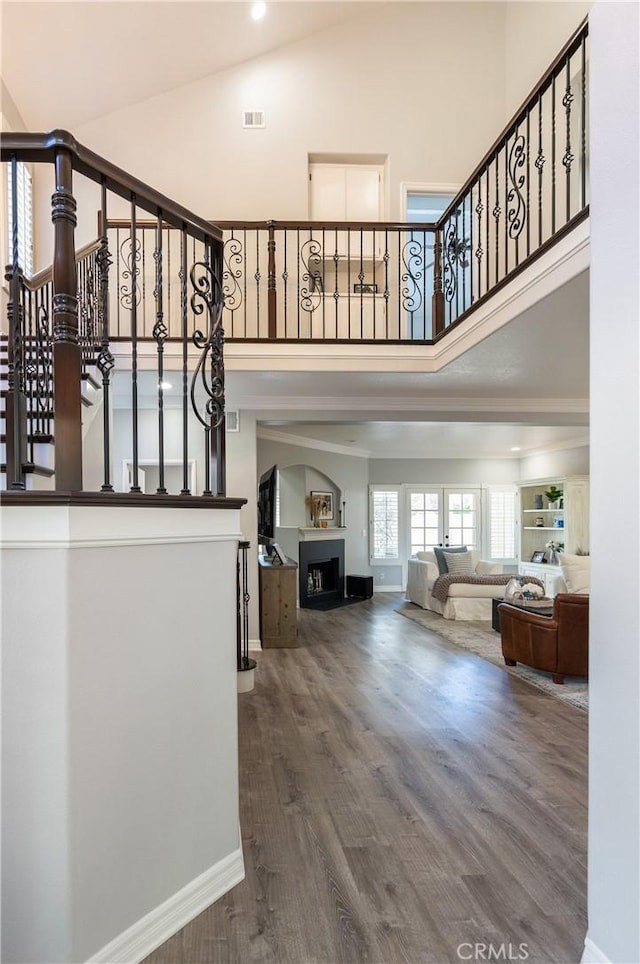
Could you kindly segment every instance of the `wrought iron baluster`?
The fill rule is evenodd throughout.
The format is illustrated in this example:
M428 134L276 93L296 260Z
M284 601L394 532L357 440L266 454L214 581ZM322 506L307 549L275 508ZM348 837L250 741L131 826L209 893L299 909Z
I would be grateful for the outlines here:
M570 67L570 56L567 54L566 65L566 87L562 102L565 109L566 131L566 138L565 151L562 161L566 174L566 222L570 221L571 213L571 177L572 165L574 158L571 148L571 120L572 104L574 97L571 84Z
M168 332L164 319L163 306L163 253L163 211L158 208L156 232L156 245L154 253L155 267L155 283L154 294L156 315L152 335L156 342L157 356L158 388L158 456L159 468L158 493L166 493L165 476L164 437L164 345Z
M347 338L351 339L351 231L348 227L346 234L347 234Z
M581 176L581 209L586 208L586 36L583 35L581 45Z
M372 230L372 283L373 287L372 298L372 335L373 339L376 339L376 310L377 294L376 271L377 256L376 241L376 233L375 226Z
M384 297L385 327L385 338L388 339L389 335L389 300L390 296L388 270L390 257L389 250L389 244L388 229L385 228L384 237L385 235L385 247L383 259L384 265L384 276L385 280Z
M536 158L535 165L538 171L538 246L542 246L543 228L543 171L546 159L543 150L543 96L541 91L538 97L538 150Z
M287 250L288 232L286 229L282 232L283 240L283 271L282 275L283 287L283 304L284 332L286 338L288 335L288 283Z
M256 228L256 270L254 275L254 279L256 283L256 323L259 332L260 329L260 282L261 278L260 267L260 255L259 234L259 230ZM270 337L270 332L268 332L268 337Z
M485 178L485 199L486 221L486 243L485 247L486 267L486 288L485 293L489 292L490 286L490 219L489 215L490 211L490 164L488 164L486 169Z
M551 210L551 235L555 234L556 224L556 75L554 71L552 78L552 120L551 143L551 170L552 184L551 191L552 195Z
M503 277L508 274L509 266L509 228L508 205L508 185L509 151L508 147L509 135L506 136L504 144L504 201L505 210L504 227L504 258Z
M500 278L499 261L499 222L501 211L499 200L499 153L497 153L495 159L495 203L493 211L493 215L495 223L495 281L497 284Z
M116 290L119 294L121 290L121 253L120 228L116 227L116 249L117 253L116 260ZM122 337L121 322L121 304L120 297L118 296L116 304L117 304L116 313L117 313L116 324L117 336Z
M99 312L101 341L96 365L102 376L103 408L103 481L100 491L113 492L111 480L110 420L110 384L111 372L115 364L114 358L109 347L110 336L109 327L109 271L112 261L108 245L107 196L106 177L102 176L101 181L101 219L102 235L96 261L99 278L99 287L100 297Z
M322 241L322 261L320 262L322 275L321 283L322 285L321 297L322 305L322 336L324 341L327 337L326 328L326 319L325 312L326 308L325 303L325 291L324 287L325 267L326 263L325 258L325 253L326 249L325 244L325 227L323 226L321 231Z
M363 242L364 234L361 228L359 233L360 249L360 270L358 275L360 288L360 340L362 340L364 336L363 317L363 309L364 305L363 296L363 288L365 275L364 272L364 261Z
M300 235L300 229L297 227L296 232L297 260L297 272L296 270L297 278L297 338L301 338L300 317L300 312L301 308L300 304L301 296L300 284L301 268L301 258Z
M478 198L475 209L478 219L477 233L478 241L474 254L477 262L478 297L482 297L482 260L483 256L482 239L482 215L484 210L484 206L482 200L482 171L478 181ZM487 176L485 169L485 177Z
M141 296L142 314L142 329L143 337L147 336L146 311L146 233L147 235L146 225L142 225L141 236L141 248L142 270Z
M139 449L138 426L138 332L137 328L138 318L137 314L138 304L138 260L139 256L137 234L136 196L131 194L131 310L132 374L131 382L132 386L132 435L133 457L131 492L142 492L139 483Z
M473 303L474 299L474 274L473 270L474 266L473 251L473 244L474 240L473 235L473 186L469 192L468 198L469 204L469 251L470 255L469 262L469 278L470 282L469 287L470 307Z
M188 352L188 306L187 283L188 270L187 261L187 248L188 238L185 224L180 231L180 268L179 272L181 305L182 370L182 457L183 477L181 495L191 495L188 459L189 455L188 430L189 416L188 399L189 391Z
M339 252L338 231L336 227L334 230L334 253L333 257L335 274L334 301L335 309L335 336L338 337L339 329L339 276L338 272L339 258Z
M530 223L531 219L530 214L531 209L530 192L530 126L531 110L528 110L526 117L526 209L525 213L526 221L526 256L529 257L530 253Z

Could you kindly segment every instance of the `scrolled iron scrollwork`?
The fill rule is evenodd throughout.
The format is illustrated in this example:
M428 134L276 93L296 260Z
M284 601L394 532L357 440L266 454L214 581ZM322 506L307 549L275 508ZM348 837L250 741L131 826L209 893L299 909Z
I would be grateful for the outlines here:
M445 231L443 247L444 259L444 291L446 302L453 302L457 288L457 267L465 269L470 265L466 255L470 247L470 240L459 236L456 224L452 220Z
M302 283L300 290L300 307L305 311L312 313L320 306L322 300L323 282L320 267L322 256L322 246L319 240L309 239L300 246L300 259L304 268L300 279Z
M224 301L224 308L233 311L240 307L243 299L242 290L238 280L242 278L244 259L244 251L242 241L237 238L230 238L224 243L223 256L224 269L222 275L222 294Z
M415 312L421 308L423 300L418 282L422 279L425 266L425 255L424 246L416 238L412 238L404 244L401 255L403 264L406 270L401 274L401 281L403 285L401 289L402 305L405 311Z
M124 266L121 276L123 283L120 287L119 294L120 303L123 308L130 310L134 304L139 307L141 300L141 292L137 280L139 273L138 263L141 259L141 241L137 237L134 243L130 235L121 244L119 250L119 257Z
M507 193L507 214L508 234L511 239L518 238L524 227L527 214L525 201L521 190L525 183L525 175L521 170L526 162L525 139L521 133L514 140L510 148L507 163L507 168L511 186Z
M222 311L225 306L220 282L209 264L200 261L191 266L190 279L194 291L190 302L194 315L198 316L207 311L208 327L206 333L199 329L192 334L192 342L202 352L192 375L190 393L192 408L198 420L207 431L217 428L222 424L225 412L223 347L224 333L221 322ZM206 399L202 411L200 407L196 395L199 383L203 387ZM216 289L220 294L220 298L216 300L215 293Z

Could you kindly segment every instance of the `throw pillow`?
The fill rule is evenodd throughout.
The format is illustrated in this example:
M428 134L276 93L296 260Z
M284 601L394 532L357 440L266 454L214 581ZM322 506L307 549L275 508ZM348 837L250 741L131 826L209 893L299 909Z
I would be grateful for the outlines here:
M447 547L446 550L441 547L434 547L433 551L435 555L440 575L445 574L449 571L446 558L445 557L445 552L449 554L456 553L462 553L467 551L466 545L461 547Z
M446 550L444 554L447 564L449 573L454 574L473 574L474 572L471 553L467 551L452 553Z
M590 557L560 553L560 565L563 579L565 581L568 593L589 595L590 589Z

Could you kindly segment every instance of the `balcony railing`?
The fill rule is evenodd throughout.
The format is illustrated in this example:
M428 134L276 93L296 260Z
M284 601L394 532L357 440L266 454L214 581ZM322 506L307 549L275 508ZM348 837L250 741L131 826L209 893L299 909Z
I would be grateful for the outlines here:
M223 325L227 341L428 343L439 338L528 265L588 214L587 92L588 26L586 22L565 46L529 98L493 144L437 223L335 222L286 221L216 222L223 232ZM126 220L110 222L111 249L118 252L117 277L126 276L130 228ZM152 279L150 275L142 300L144 336L151 338L154 312ZM149 224L138 235L143 262L153 265L156 226ZM173 289L168 262L166 317L177 317L179 296L177 268L173 272ZM129 338L129 318L115 302L111 310L113 336ZM169 228L164 242L167 253L178 244ZM167 261L180 265L177 250Z

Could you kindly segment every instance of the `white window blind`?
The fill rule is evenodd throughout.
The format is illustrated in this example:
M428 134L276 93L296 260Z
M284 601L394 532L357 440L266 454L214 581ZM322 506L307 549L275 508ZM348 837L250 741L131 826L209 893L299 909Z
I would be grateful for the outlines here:
M379 561L397 560L399 556L399 489L372 488L370 497L371 559Z
M23 162L17 162L17 213L18 235L18 263L26 276L31 276L33 272L33 202L32 179L30 171ZM13 188L12 165L8 163L7 167L8 245L8 263L13 263Z
M490 490L489 495L489 555L491 559L511 560L516 558L516 490Z

